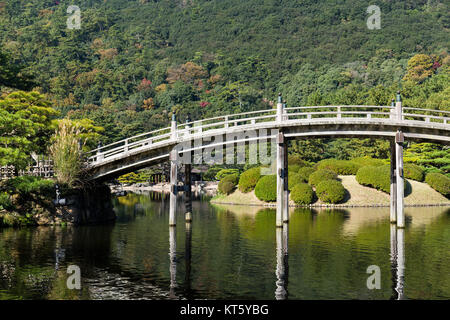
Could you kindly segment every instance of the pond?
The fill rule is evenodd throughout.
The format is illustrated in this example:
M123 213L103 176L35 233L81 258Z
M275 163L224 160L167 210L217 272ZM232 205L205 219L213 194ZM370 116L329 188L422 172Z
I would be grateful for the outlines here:
M275 210L246 206L220 206L210 204L207 196L197 196L193 202L192 224L186 224L184 220L184 205L182 199L178 202L176 227L169 228L169 195L148 192L141 194L133 194L113 199L118 218L115 224L104 226L12 228L0 229L0 299L450 299L450 209L443 207L406 208L407 227L399 232L389 224L389 208L355 208L340 210L291 209L288 228L275 228ZM81 289L68 290L66 283L69 276L67 270L70 265L79 266L81 273ZM367 273L369 266L378 266L380 271L380 289L368 289L367 282L372 273Z

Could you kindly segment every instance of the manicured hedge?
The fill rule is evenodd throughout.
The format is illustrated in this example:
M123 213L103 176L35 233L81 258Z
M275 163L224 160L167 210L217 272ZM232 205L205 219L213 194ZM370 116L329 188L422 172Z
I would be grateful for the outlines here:
M385 192L390 194L390 165L385 165L383 166L369 166L363 167L359 169L356 175L356 179L359 184L377 189Z
M373 166L376 167L386 165L386 163L384 160L367 157L360 157L358 158L354 158L350 160L354 163L355 163L361 167L369 166Z
M272 202L276 201L277 187L276 175L266 175L268 176L263 176L258 182L256 185L255 189L255 193L256 197L262 201L271 202Z
M230 174L232 175L227 175L220 181L218 185L218 189L220 193L228 195L228 194L232 193L238 182L238 175L236 174Z
M316 189L316 193L319 199L326 203L331 203L333 204L341 202L345 197L345 189L340 181L334 180L324 180L317 185Z
M292 190L293 187L298 184L304 182L301 176L298 172L292 171L294 172L289 171L288 182L289 190Z
M239 190L242 192L246 193L252 191L255 187L257 183L261 176L261 171L260 167L256 167L245 171L241 174L239 181Z
M217 172L216 176L215 176L218 181L222 180L225 176L233 174L238 175L239 175L239 170L237 169L223 169L218 172Z
M405 165L404 163L404 174L405 178L415 180L421 182L424 180L424 170L420 167L414 164L410 163L406 163Z
M300 178L302 182L308 183L310 175L314 172L315 172L315 169L312 167L303 167L299 169L298 173Z
M431 173L427 174L425 179L426 183L430 185L431 187L445 196L445 197L450 198L450 178L442 174L438 173Z
M337 180L337 174L334 172L330 170L322 169L323 170L318 170L311 174L309 177L308 183L313 186L317 186L320 182L327 180Z
M310 185L309 185L305 183L297 183L292 189L290 193L290 198L297 204L306 205L311 204L314 200L314 192Z
M301 167L305 166L309 166L310 164L306 161L302 160L300 156L298 155L289 155L288 158L288 164L289 166L293 165L297 165Z
M318 161L317 168L318 170L325 169L330 170L334 172L339 175L355 175L361 166L358 164L348 160L326 159L319 162Z
M296 164L294 165L289 165L288 168L289 173L294 172L298 172L301 167L301 166Z

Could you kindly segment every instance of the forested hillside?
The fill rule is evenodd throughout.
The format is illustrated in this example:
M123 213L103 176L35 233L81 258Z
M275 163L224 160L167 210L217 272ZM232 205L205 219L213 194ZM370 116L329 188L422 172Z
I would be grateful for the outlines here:
M35 89L46 95L56 109L73 119L89 118L105 128L104 143L167 125L173 112L182 122L189 113L192 120L229 112L238 112L270 107L278 91L282 92L289 105L344 104L389 104L396 90L401 89L405 105L418 107L448 110L450 106L449 3L443 0L381 0L370 2L355 0L143 0L130 1L116 0L81 0L77 1L39 0L0 0L0 47L11 65L23 65L21 74L31 76ZM68 6L73 4L81 8L81 28L69 30L66 25ZM373 4L381 8L381 28L372 30L367 27L367 7ZM388 149L373 142L366 142L358 152L367 147L369 155L383 157ZM296 148L306 156L324 144ZM333 148L340 150L343 142L325 142Z

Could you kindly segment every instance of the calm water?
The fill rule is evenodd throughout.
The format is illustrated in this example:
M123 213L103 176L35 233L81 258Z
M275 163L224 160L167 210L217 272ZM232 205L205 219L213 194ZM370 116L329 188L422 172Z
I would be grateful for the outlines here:
M193 223L187 227L183 219L183 203L179 201L177 228L169 229L168 224L169 200L156 193L132 194L114 200L118 215L117 223L109 226L69 227L46 227L0 230L0 299L240 299L273 299L277 298L300 299L396 299L400 297L408 299L450 299L450 208L406 208L407 226L403 233L391 229L388 209L361 209L322 211L298 209L291 212L289 228L284 232L275 228L275 210L252 207L219 207L210 205L205 198L193 201ZM69 290L66 286L68 265L79 265L82 277L82 290ZM366 272L369 265L378 265L381 272L381 289L369 290L365 284L369 276Z

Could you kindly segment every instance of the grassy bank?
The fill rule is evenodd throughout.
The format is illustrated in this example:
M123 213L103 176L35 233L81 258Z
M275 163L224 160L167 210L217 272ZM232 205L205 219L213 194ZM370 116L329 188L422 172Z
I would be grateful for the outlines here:
M346 195L344 199L341 203L332 205L323 202L317 199L310 205L305 206L326 206L349 207L361 207L389 206L389 194L372 188L360 185L356 180L355 176L341 176L337 176L341 181L346 191ZM412 180L408 180L407 187L405 191L405 206L450 205L450 200L438 192L431 188L428 184ZM256 197L254 191L244 193L236 189L234 192L228 195L219 194L211 200L212 203L223 204L262 206L275 206L275 202L263 202ZM290 205L297 206L291 199Z

